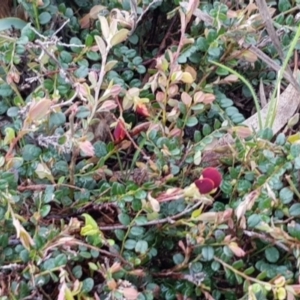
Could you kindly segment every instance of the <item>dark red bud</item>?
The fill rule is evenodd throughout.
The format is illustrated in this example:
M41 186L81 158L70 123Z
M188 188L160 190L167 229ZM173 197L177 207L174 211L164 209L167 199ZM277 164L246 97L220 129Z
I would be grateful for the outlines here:
M211 179L207 178L202 178L204 179L199 179L195 181L195 184L201 194L208 194L213 191L215 187L214 188L214 183Z
M210 167L209 168L205 168L202 173L202 177L205 178L207 178L213 181L214 185L214 188L218 188L221 184L222 180L222 175L216 168Z

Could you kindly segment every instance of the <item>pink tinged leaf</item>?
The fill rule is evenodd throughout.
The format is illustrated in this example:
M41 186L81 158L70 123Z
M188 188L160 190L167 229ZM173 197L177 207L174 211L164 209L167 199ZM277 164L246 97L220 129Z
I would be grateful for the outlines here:
M114 97L119 96L120 92L121 94L122 88L120 85L113 85L110 90L111 95Z
M177 95L178 93L178 85L171 85L168 90L168 93L169 97L173 97Z
M240 257L246 256L245 255L245 251L241 248L239 247L237 243L233 242L230 242L228 246L232 252L233 252L235 256Z
M180 137L182 134L182 130L178 128L175 128L173 129L169 132L168 137Z
M192 102L192 98L191 97L188 93L184 92L181 94L181 99L184 104L188 107L190 106Z
M79 147L82 152L87 156L89 156L93 157L95 155L94 148L90 141L85 141L83 142L79 142Z
M156 101L159 102L163 102L165 98L165 93L164 92L160 92L160 91L156 93Z
M139 292L135 289L133 287L130 287L122 289L122 291L123 295L126 300L136 300L138 298L139 294Z
M201 194L208 194L214 190L214 183L211 179L207 178L202 178L204 179L199 179L194 182L196 186Z
M211 94L205 94L204 97L203 103L206 104L210 104L216 99L215 95Z
M121 141L125 138L126 134L125 124L123 120L121 119L119 119L117 123L116 127L114 131L114 135L113 133L116 142L120 142Z
M114 100L106 100L97 111L98 112L109 111L113 110L118 106Z
M214 184L214 188L215 188L219 187L222 181L222 176L220 172L215 168L211 167L207 168L202 171L202 176L205 180L205 178L212 180Z

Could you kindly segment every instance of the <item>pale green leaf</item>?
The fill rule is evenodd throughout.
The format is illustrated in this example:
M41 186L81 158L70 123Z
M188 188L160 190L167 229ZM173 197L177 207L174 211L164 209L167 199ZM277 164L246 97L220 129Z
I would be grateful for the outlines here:
M110 43L112 47L126 40L128 36L129 30L122 28L124 29L119 30L111 39Z

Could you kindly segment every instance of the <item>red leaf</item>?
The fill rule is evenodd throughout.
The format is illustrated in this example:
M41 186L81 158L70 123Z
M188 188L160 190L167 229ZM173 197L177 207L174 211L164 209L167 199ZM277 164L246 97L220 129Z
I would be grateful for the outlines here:
M198 189L201 194L208 194L214 190L214 183L211 179L207 178L202 178L204 179L199 179L194 182Z
M114 135L113 133L116 142L120 142L121 141L125 138L126 134L125 124L123 120L121 119L119 119L115 128L114 133Z
M202 177L205 179L210 179L214 184L214 188L215 188L219 187L222 181L222 175L216 168L210 167L209 168L205 168L202 173Z

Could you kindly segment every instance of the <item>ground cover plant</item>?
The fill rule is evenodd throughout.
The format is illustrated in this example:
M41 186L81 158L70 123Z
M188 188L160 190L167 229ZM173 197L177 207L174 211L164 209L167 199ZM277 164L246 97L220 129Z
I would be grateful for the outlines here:
M83 1L20 0L15 3L9 0L0 21L0 251L0 299L296 299L300 296L299 276L300 254L300 204L299 181L300 160L298 100L299 90L297 68L300 31L299 22L299 2L283 0L278 2L250 1L246 3L214 1Z

